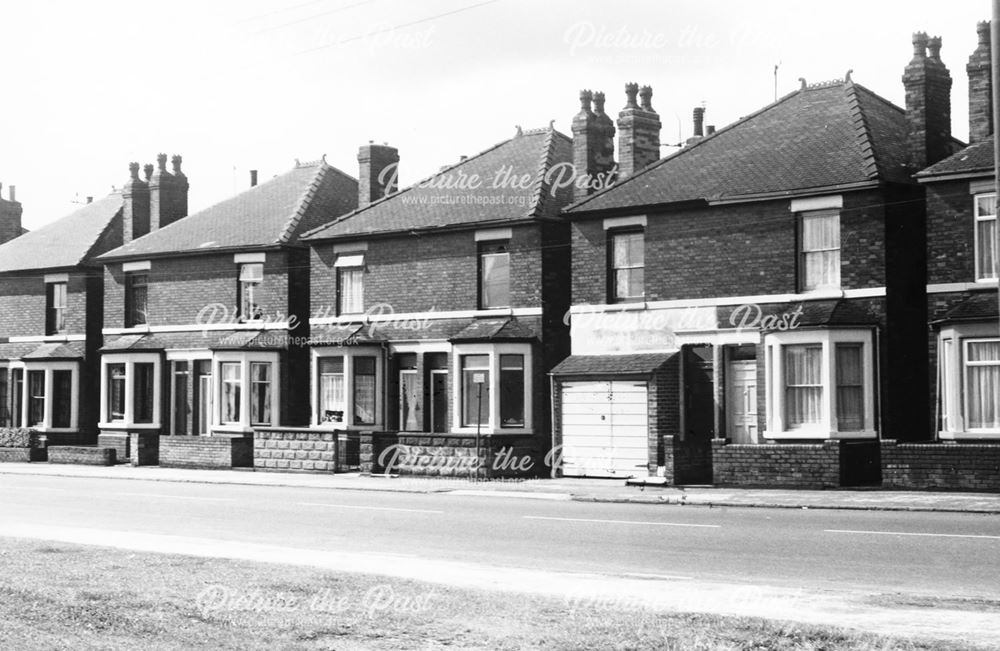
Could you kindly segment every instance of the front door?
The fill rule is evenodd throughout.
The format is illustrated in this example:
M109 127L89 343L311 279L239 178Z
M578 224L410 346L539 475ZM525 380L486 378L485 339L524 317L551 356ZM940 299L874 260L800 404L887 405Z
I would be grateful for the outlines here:
M173 412L172 416L173 430L174 435L189 435L189 418L191 411L190 407L188 386L189 382L189 363L185 361L175 361L173 372L174 376L173 391Z
M400 423L402 431L419 431L423 430L422 421L422 412L417 370L401 370L399 379L400 393Z
M197 373L197 393L195 397L197 416L197 435L206 435L210 434L212 408L213 402L211 363L208 359L195 362Z
M726 397L727 409L728 438L734 443L743 444L757 443L757 368L755 360L730 361L727 371L728 384Z
M437 433L447 432L448 397L447 392L447 371L435 369L431 371L431 431Z

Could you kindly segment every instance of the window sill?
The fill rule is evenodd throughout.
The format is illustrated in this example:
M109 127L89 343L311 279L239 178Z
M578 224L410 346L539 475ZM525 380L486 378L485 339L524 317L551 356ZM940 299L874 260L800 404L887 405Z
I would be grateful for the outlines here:
M512 428L508 429L502 428L489 428L483 427L478 434L481 436L516 436L520 435L527 436L533 436L534 432L529 428ZM454 428L447 433L437 433L433 436L452 436L475 437L477 433L476 428L463 427L461 428Z
M874 439L878 438L878 434L873 430L868 430L848 432L832 431L825 429L808 428L808 429L777 431L766 431L762 434L762 438L766 439L781 440L853 440Z
M147 423L139 424L133 423L129 423L122 421L116 421L112 422L98 422L98 428L110 430L157 430L161 428L161 424L155 423L151 424Z
M1000 440L1000 430L996 429L986 429L982 430L948 431L941 431L937 434L941 440Z

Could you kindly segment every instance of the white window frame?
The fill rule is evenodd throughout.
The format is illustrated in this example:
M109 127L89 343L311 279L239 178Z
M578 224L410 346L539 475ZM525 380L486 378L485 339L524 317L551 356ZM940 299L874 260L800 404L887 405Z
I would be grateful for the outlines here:
M836 208L826 208L822 209L803 211L796 213L798 233L798 266L800 274L800 291L804 293L822 292L841 289L843 284L842 272L843 268L843 249L842 216L840 210ZM836 282L832 284L820 285L807 289L807 265L805 261L807 253L817 253L837 251L837 273ZM836 218L838 229L838 239L836 248L818 249L805 250L805 228L804 223L806 219L822 218Z
M43 418L41 423L30 427L34 430L45 433L76 432L79 426L80 378L80 364L75 361L25 361L13 360L0 366L8 370L8 401L13 390L11 372L17 368L23 371L23 384L20 409L21 423L13 423L14 427L28 428L29 383L27 374L31 371L44 371L44 397ZM53 427L53 404L54 374L55 370L71 372L71 401L70 426L61 428Z
M240 262L237 267L238 287L239 294L238 299L239 317L242 322L248 322L261 321L263 314L255 311L249 313L248 307L259 309L257 293L264 283L265 271L263 261L251 261L249 262ZM260 273L256 276L245 272L259 268Z
M188 374L189 390L193 389L195 378L194 367L198 361L211 361L212 357L211 351L201 351L166 351L166 359L169 371L169 383L168 388L170 396L169 412L171 421L170 430L170 435L176 435L176 429L177 425L174 421L174 415L176 414L177 398L175 391L175 381L173 363L179 361L188 362ZM193 430L197 428L192 426L192 431L186 436L196 436ZM198 415L192 414L193 418Z
M251 433L254 428L251 422L250 396L251 392L250 364L254 362L270 363L272 367L271 376L271 424L257 427L273 427L281 424L280 401L280 353L274 352L216 351L212 358L212 387L213 397L211 433ZM222 423L222 374L221 367L222 363L239 363L241 372L240 381L241 398L240 403L240 420L234 423Z
M977 324L957 324L942 328L938 338L938 346L940 350L938 380L941 392L939 399L941 407L942 425L938 432L939 438L945 440L972 440L981 439L1000 440L1000 428L971 428L967 426L968 393L966 389L967 377L967 343L978 341L997 341L996 324L980 323Z
M479 428L480 434L532 434L534 421L533 388L533 352L531 344L523 343L493 344L477 343L463 344L457 343L452 346L451 370L452 376L452 433L461 434L475 434L478 429L474 426L468 427L462 426L462 390L463 386L461 360L464 355L489 355L490 401L486 423ZM524 355L524 426L505 428L499 425L500 421L500 356L506 354Z
M973 212L974 216L973 231L974 236L973 249L973 253L975 269L975 282L980 283L993 283L997 282L997 276L992 275L984 277L979 254L980 249L979 245L980 243L979 226L980 222L987 222L991 221L995 224L994 228L997 228L997 215L988 216L984 217L979 214L979 200L982 198L990 198L995 196L995 192L973 194ZM1000 210L1000 205L996 205L995 212ZM994 240L993 247L997 246ZM1000 252L995 251L995 254Z
M352 346L350 347L318 347L312 349L310 364L311 427L325 430L341 430L362 431L383 429L384 424L385 364L384 349L378 346ZM320 397L319 374L319 358L344 357L344 392L345 400L343 421L339 423L333 422L321 423L319 416ZM375 422L371 424L356 425L354 410L354 357L375 357Z
M163 359L160 353L110 353L102 356L101 363L101 392L99 428L115 430L127 429L132 430L156 430L161 428L162 420L161 412L163 385L162 369ZM134 373L135 365L142 363L153 363L153 415L151 423L134 423ZM123 421L110 421L108 411L108 367L115 364L125 364L125 412Z
M335 298L337 316L363 314L365 309L364 290L365 262L365 250L338 251L334 264ZM341 275L346 272L357 273L360 286L360 305L354 306L345 306L342 299L345 295Z
M765 351L764 355L766 386L766 427L763 438L779 440L827 440L876 438L878 435L875 422L875 396L876 392L875 355L872 330L866 329L828 329L824 330L802 330L771 333L764 336ZM803 345L822 345L822 364L823 392L821 404L821 418L819 424L793 429L785 428L784 346ZM862 347L862 356L864 384L864 429L856 431L838 431L836 411L836 367L834 357L837 343L860 343Z

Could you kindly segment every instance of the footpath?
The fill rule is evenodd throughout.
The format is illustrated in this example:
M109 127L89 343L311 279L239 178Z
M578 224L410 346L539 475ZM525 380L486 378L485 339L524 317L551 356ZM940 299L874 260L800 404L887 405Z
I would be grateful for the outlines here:
M1000 514L1000 494L939 491L901 491L878 489L848 489L808 490L698 486L628 485L621 479L581 479L576 478L477 481L462 479L403 476L365 475L358 473L316 474L255 471L251 469L216 470L161 468L157 467L58 465L43 463L2 463L0 467L0 475L27 475L195 483L298 487L363 491L379 491L465 495L554 500L729 507L959 512Z

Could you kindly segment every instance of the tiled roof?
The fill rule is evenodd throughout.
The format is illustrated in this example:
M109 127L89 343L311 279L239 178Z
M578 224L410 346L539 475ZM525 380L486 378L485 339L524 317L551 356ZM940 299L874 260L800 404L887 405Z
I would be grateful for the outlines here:
M570 199L570 188L560 188L553 197L545 180L546 172L557 163L572 163L572 144L569 138L553 129L540 129L525 132L450 167L412 186L373 203L337 221L307 234L303 239L320 239L481 223L491 223L530 218L555 216ZM526 174L531 183L511 183L510 179L519 179ZM478 187L469 187L471 178L478 179Z
M353 209L357 204L357 181L323 161L298 164L290 171L133 241L102 256L102 260L118 258L294 243L301 234Z
M513 317L476 319L451 338L451 342L468 341L528 340L536 337L535 333L521 324Z
M795 303L772 303L759 305L760 311L759 320L756 313L748 315L740 311L744 306L720 306L716 308L718 327L727 329L741 326L745 315L749 322L760 323L767 317L776 317L780 322L785 316L788 323L794 314L795 327L824 326L865 325L878 323L879 314L872 311L878 309L878 301L835 299L806 301Z
M998 316L998 297L996 291L988 291L974 294L960 302L945 314L938 322L942 323L960 321L996 320Z
M593 375L616 374L648 374L653 372L677 353L657 353L653 354L606 355L591 356L587 355L572 355L557 365L550 373L556 375Z
M222 350L280 350L288 348L288 331L277 330L215 330L192 332L133 334L124 335L107 340L101 352L119 352L143 350L199 349Z
M904 111L864 87L848 80L807 86L647 167L641 172L570 207L569 213L698 200L736 200L742 197L788 194L799 191L878 181L908 182L905 145L906 127Z
M0 360L17 360L21 359L39 347L39 342L9 342L7 343L0 343Z
M992 172L994 167L993 136L991 135L982 141L972 144L953 155L925 169L917 174L918 178L955 174L981 172Z
M114 193L80 208L64 217L32 231L27 232L0 246L0 272L44 269L76 266L89 257L105 232L113 228L112 222L119 218L123 200L120 194Z
M85 357L85 342L68 342L66 343L44 343L36 347L32 352L26 354L21 358L26 360L49 359L81 359Z

